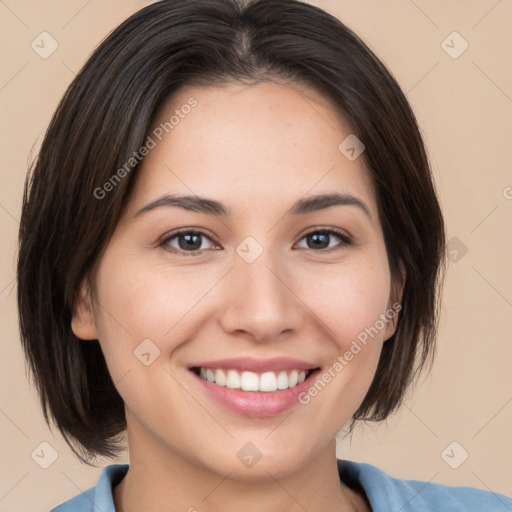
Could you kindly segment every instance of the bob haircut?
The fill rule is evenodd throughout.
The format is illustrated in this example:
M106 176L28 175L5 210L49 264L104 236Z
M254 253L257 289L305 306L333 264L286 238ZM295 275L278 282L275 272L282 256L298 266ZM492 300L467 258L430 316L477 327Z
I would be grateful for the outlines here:
M361 156L374 184L393 284L406 271L401 310L394 335L384 343L378 367L368 393L351 420L350 432L357 420L382 421L399 406L409 386L434 354L445 262L445 229L424 144L411 107L394 78L365 44L338 19L319 8L296 0L163 0L147 6L127 19L98 46L66 91L52 119L35 162L31 166L25 182L19 237L17 289L21 340L48 426L50 416L77 457L88 464L84 457L117 456L123 448L122 438L126 425L123 402L111 379L98 341L79 340L71 330L73 307L82 281L94 291L94 269L113 232L133 188L139 164L111 186L107 198L101 190L143 145L157 110L175 90L184 85L221 86L236 80L248 85L276 79L309 86L331 101L366 148Z

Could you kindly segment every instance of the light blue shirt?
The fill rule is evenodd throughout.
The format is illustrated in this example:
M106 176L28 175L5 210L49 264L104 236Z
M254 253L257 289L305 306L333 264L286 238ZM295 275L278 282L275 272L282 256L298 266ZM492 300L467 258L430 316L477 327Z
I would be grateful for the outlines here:
M453 487L431 482L393 478L373 465L343 460L338 460L338 470L341 481L350 487L359 484L364 490L370 502L373 512L512 512L512 499L504 495L469 487ZM101 473L96 486L80 494L51 510L50 512L115 512L113 497L113 488L123 479L129 468L129 464L116 464L105 467Z

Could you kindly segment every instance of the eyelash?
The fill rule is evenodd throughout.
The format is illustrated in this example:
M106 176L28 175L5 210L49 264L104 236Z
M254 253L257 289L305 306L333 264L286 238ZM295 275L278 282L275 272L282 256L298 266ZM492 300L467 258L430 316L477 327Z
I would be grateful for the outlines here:
M169 252L176 254L181 254L187 256L185 257L202 255L204 251L209 250L207 249L193 251L173 250L169 250L166 246L170 241L179 236L189 234L198 234L207 238L212 242L217 243L211 236L200 230L182 229L171 233L167 236L159 243L159 247L162 247ZM300 240L302 240L310 235L320 233L334 235L338 237L342 240L342 243L335 247L328 250L326 249L308 249L315 252L330 253L352 244L352 239L344 232L335 228L329 227L324 228L316 228L316 229L304 234Z

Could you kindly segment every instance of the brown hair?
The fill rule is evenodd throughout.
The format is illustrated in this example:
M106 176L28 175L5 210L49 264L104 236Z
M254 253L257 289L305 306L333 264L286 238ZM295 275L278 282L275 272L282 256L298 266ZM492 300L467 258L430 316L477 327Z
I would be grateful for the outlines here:
M432 360L439 309L439 298L445 262L445 236L443 220L422 138L409 104L392 75L360 39L339 20L319 8L294 0L163 0L140 10L115 29L96 49L67 90L52 119L38 156L25 183L19 239L18 300L21 339L40 397L46 422L50 415L77 457L116 456L122 448L120 435L126 427L123 402L110 376L98 341L84 342L75 337L70 327L73 307L80 283L89 277L109 239L129 196L139 165L135 167L109 191L108 198L98 199L97 192L142 145L158 107L181 85L217 85L232 80L264 81L279 78L307 84L327 97L344 115L353 132L367 147L362 156L374 182L392 278L398 278L401 265L407 271L401 310L394 335L385 343L371 389L351 420L383 420L400 405L405 392L425 363Z

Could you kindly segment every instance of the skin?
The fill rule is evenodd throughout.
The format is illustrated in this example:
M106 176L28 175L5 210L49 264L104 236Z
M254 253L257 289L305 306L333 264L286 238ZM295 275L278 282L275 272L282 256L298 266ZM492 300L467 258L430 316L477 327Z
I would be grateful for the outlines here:
M172 510L245 511L275 510L370 511L366 498L341 485L336 467L335 436L363 401L375 372L383 344L395 331L391 320L308 405L297 404L290 411L268 418L251 418L231 412L209 398L187 368L191 363L224 358L292 356L328 369L366 327L370 326L400 298L393 290L372 180L361 157L351 163L337 148L352 131L328 100L306 87L266 82L250 86L232 83L219 87L182 87L163 105L154 123L153 129L193 97L199 102L144 159L129 202L96 269L94 298L84 285L75 309L73 330L83 340L99 340L115 385L125 403L131 468L114 493L116 509L123 512ZM165 194L197 194L226 203L233 215L225 218L173 207L160 207L135 217L137 210ZM342 205L300 215L285 215L296 200L315 193L349 192L365 203L371 216L354 206ZM176 228L195 228L212 235L203 236L200 255L180 250L179 237L159 245ZM319 250L305 236L326 227L338 228L353 237L349 246L333 234ZM235 250L248 235L254 238L264 251L252 264L240 257ZM144 366L133 354L138 345L149 337L161 353L149 366ZM236 454L249 441L263 454L260 460L250 468L241 463Z

